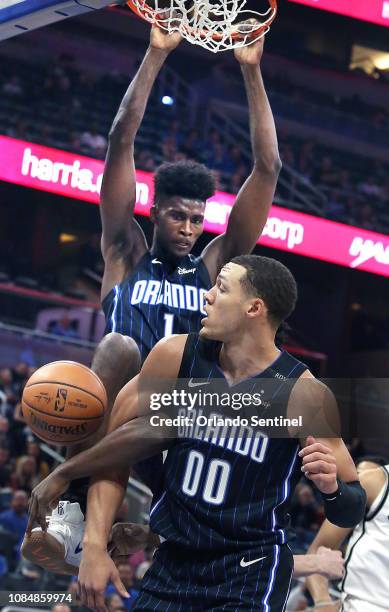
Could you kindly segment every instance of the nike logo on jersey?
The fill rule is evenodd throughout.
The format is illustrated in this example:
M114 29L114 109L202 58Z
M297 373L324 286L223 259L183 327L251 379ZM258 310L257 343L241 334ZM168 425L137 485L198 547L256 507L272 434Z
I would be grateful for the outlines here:
M210 381L198 382L193 382L193 378L191 378L188 383L188 386L191 387L191 388L210 384Z
M83 548L81 546L81 542L79 543L78 544L75 550L75 554L78 554L82 552Z
M266 556L263 556L263 557L249 561L245 561L243 556L240 562L240 566L243 568L244 568L253 564L257 563L262 560L266 558Z
M162 266L162 262L160 261L156 258L155 257L152 261L153 264L161 264Z

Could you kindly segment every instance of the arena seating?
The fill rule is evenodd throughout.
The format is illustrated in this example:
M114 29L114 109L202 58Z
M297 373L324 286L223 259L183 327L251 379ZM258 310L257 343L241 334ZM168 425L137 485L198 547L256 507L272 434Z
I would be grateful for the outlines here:
M18 60L8 61L0 78L0 133L101 158L105 155L107 135L113 118L130 76L101 74L99 78L80 72L71 57L60 57L49 67ZM299 138L279 129L280 144L283 160L326 194L327 202L324 213L327 217L378 231L386 231L389 221L386 210L389 199L389 184L385 162L341 151L313 139ZM152 170L161 162L193 157L205 163L217 172L221 189L236 193L248 173L250 151L233 150L224 143L222 134L204 134L203 125L188 126L187 107L161 105L158 88L152 93L144 121L138 135L136 146L136 161L139 169ZM269 95L276 115L337 132L342 129L357 137L384 147L389 131L388 111L368 105L360 100L338 99L334 110L334 96L320 94L306 88L293 86L282 76L267 79ZM232 99L240 81L232 77L230 90ZM242 125L247 131L247 121L243 116Z

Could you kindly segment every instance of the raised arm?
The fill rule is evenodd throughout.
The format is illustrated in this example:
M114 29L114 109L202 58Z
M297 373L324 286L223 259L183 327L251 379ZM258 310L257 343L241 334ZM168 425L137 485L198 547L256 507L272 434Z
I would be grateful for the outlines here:
M101 294L102 300L116 283L121 283L128 271L145 252L147 245L143 232L133 216L136 197L136 181L134 159L134 143L137 132L142 122L151 89L160 70L169 53L178 45L181 39L178 34L168 35L154 26L151 31L150 44L143 61L124 97L114 120L109 135L109 142L101 191L102 249L105 265Z
M264 42L262 38L251 46L235 49L235 56L241 67L248 101L251 143L253 159L253 167L251 173L240 190L238 194L230 215L226 232L212 241L203 252L203 258L212 279L215 279L222 266L234 256L251 253L265 225L273 199L281 166L278 148L276 129L272 112L265 89L260 68Z

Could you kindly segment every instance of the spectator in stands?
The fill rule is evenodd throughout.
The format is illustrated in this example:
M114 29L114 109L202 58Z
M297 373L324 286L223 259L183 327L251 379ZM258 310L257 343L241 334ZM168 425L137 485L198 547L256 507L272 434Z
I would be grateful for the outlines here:
M321 160L320 166L315 172L313 178L315 183L319 185L323 185L331 187L336 187L338 182L338 174L337 170L333 166L333 162L330 156L324 156Z
M81 247L79 253L80 269L87 275L96 278L101 282L103 271L103 260L101 255L100 236L99 234L93 233Z
M175 139L173 135L169 134L168 134L163 141L161 149L162 155L164 160L167 161L171 161L173 160L174 156L177 152L177 147Z
M20 79L17 75L13 75L11 78L4 83L1 89L1 93L10 97L19 98L23 97L24 91Z
M357 215L357 224L362 227L369 230L377 231L379 226L379 222L375 210L371 205L366 203L359 208Z
M5 446L0 446L0 488L9 487L11 482L12 468L9 459L10 456L8 448L4 447Z
M123 603L122 598L117 593L113 593L107 596L105 601L108 611L109 612L126 612L127 609Z
M369 196L380 198L382 192L382 188L377 182L376 178L372 175L368 175L365 180L358 185L358 191L363 194Z
M313 539L324 518L323 507L317 501L311 487L303 482L300 482L296 488L291 507L291 522L293 530L296 534L297 538L294 548L305 551Z
M9 368L2 368L0 371L0 389L6 396L6 400L8 404L15 405L18 399L18 395L19 389L15 389L14 385L14 381L11 369Z
M30 494L33 488L40 482L40 478L37 472L37 465L35 457L24 455L19 457L16 463L16 468L13 477L14 488L22 489L23 490Z
M37 441L33 438L29 438L27 441L27 456L30 456L34 458L36 462L38 475L39 476L39 480L43 480L50 473L50 469L48 463L43 459L43 455L39 445Z
M151 152L146 150L136 152L136 167L142 170L147 171L153 172L157 167L157 163L153 156Z
M59 320L54 322L53 324L49 326L49 332L55 335L62 336L69 338L73 338L77 339L79 336L73 326L71 321L67 315L63 315Z
M97 156L104 156L106 151L107 145L107 139L102 135L98 133L96 125L92 125L90 129L86 131L81 134L80 141L81 147L87 148Z
M22 540L27 526L28 518L27 510L28 504L28 497L25 491L21 490L16 490L13 495L11 502L11 508L0 513L0 525L5 529L11 533L18 536L19 543Z
M189 130L185 138L180 146L180 150L187 155L187 157L194 160L199 161L203 152L204 145L197 129L191 128L193 129Z
M326 216L340 221L345 215L346 209L345 205L342 201L338 194L338 190L332 189L329 195L328 201L325 210Z
M17 399L19 399L20 396L26 382L29 377L29 365L22 361L18 363L12 369L12 387Z
M5 416L0 416L0 445L9 449L12 456L14 453L14 442L12 434L10 430L10 424L8 418L4 417Z

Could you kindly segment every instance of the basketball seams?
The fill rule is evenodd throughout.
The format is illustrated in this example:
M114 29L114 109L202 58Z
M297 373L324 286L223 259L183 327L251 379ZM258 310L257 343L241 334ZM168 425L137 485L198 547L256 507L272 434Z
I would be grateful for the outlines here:
M59 415L48 413L38 409L23 398L22 401L29 408L47 417L52 418L56 418L62 421L63 420L91 421L104 418L104 412L100 415L93 417L85 417L67 416Z
M81 363L70 360L58 360L42 366L35 371L31 378L34 378L39 372L41 370L49 366L60 364L64 364L69 365L72 367L74 366L78 368L79 367L86 371L88 374L92 374L95 379L99 384L106 396L106 390L104 384L96 373L88 367ZM31 383L34 384L36 383Z
M44 385L52 385L50 384L59 385L62 387L67 387L71 388L76 389L83 392L99 401L103 408L103 412L105 411L105 407L103 401L96 395L90 391L76 385L73 385L67 382L42 380L28 384L25 386L25 390L37 385L43 384Z

